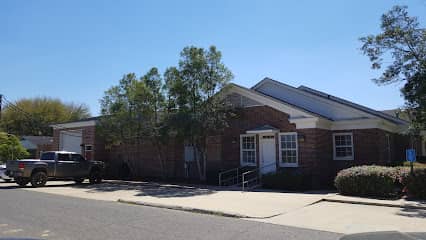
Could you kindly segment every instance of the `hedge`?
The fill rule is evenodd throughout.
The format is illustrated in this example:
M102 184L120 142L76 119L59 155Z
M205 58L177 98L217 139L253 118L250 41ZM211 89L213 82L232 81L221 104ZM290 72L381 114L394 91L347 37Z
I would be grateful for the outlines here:
M349 195L367 197L392 198L397 197L399 194L401 189L398 184L399 182L399 171L397 168L378 166L373 165L369 166L359 166L341 170L335 178L335 186L340 193L344 195Z
M298 171L280 171L275 173L264 175L262 177L262 187L272 189L289 190L300 191L307 190L312 188L312 175L308 172L302 170Z
M426 168L415 168L413 172L413 174L411 174L409 168L401 168L400 171L400 181L401 183L404 187L404 189L408 196L416 198L425 199L426 199Z

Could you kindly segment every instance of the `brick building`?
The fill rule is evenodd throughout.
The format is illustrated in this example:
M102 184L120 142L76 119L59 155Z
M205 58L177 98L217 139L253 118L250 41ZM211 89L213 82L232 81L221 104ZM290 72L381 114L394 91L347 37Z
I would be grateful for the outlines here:
M55 149L56 149L53 145L53 138L48 136L23 136L19 139L22 145L29 153L29 158L38 158L40 157L40 153L44 151L51 151Z
M233 84L224 95L237 108L239 113L237 118L230 120L229 127L222 136L210 136L207 152L207 172L214 176L220 171L236 167L245 166L258 168L264 174L283 169L290 171L299 170L308 171L318 181L328 182L340 169L355 165L368 164L388 165L404 159L404 150L409 147L409 139L402 134L408 128L408 123L401 119L304 86L297 88L266 78L250 89ZM80 151L89 159L104 160L108 163L111 176L117 176L124 164L136 172L136 177L157 176L161 175L161 169L166 168L167 175L178 178L193 176L196 165L190 159L191 147L172 139L165 150L166 154L165 166L161 166L153 147L148 142L134 146L118 146L108 149L102 144L102 140L95 135L96 118L76 122L54 125L54 142L57 149ZM424 141L417 145L419 155L426 155ZM130 154L124 159L124 151Z

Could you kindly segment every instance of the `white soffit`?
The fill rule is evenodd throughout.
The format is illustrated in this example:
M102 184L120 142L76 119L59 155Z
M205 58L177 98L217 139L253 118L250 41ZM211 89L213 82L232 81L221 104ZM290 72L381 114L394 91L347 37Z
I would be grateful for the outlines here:
M231 93L234 92L242 95L246 97L250 98L263 104L290 115L290 118L301 118L306 117L310 118L311 117L315 117L312 114L299 109L285 103L264 95L260 93L254 91L237 85L236 84L232 84L227 93Z
M96 125L96 121L95 120L92 120L88 121L81 121L58 124L52 125L50 126L54 128L52 129L72 128L87 127L91 126L95 126Z

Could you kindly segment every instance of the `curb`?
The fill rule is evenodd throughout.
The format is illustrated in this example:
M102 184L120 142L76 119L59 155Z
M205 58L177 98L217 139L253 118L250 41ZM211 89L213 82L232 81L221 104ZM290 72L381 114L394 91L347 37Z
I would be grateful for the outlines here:
M218 211L201 209L197 208L186 207L171 205L158 204L139 201L130 201L128 200L118 199L117 202L122 203L128 204L145 206L152 207L167 209L183 211L195 213L214 215L233 218L254 218L249 216L237 214Z
M426 210L426 206L405 205L396 204L386 203L384 203L366 202L360 201L347 200L335 199L329 199L325 198L321 201L330 202L343 203L352 204L365 205L376 206L389 207L400 208L415 209Z

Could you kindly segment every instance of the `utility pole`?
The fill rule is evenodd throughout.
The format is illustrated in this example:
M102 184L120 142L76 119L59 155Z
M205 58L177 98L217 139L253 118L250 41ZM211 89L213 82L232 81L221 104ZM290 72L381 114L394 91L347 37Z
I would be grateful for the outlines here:
M2 112L2 100L3 96L4 95L0 94L0 120L1 122Z

